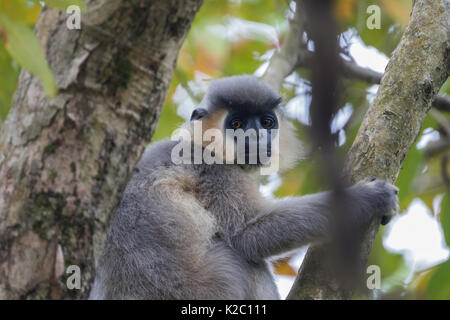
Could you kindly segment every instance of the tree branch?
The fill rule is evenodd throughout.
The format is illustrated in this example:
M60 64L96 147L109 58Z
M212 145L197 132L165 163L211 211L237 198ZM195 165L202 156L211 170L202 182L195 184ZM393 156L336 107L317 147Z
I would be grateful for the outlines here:
M350 61L340 58L341 70L342 75L348 78L356 79L368 82L368 83L379 84L383 75L383 74L375 71L368 68L362 67ZM298 50L297 64L296 64L295 68L310 68L312 64L313 52L307 50L302 48L303 49ZM450 98L445 95L438 95L433 102L433 107L439 110L444 111L450 112Z
M304 12L301 8L302 4L300 0L296 0L296 8L294 17L290 22L289 30L279 51L274 54L270 61L268 68L262 78L262 80L266 82L274 88L277 92L279 91L284 79L295 70L297 63L299 50L302 48L302 36L304 28L304 22L305 20L303 16Z
M201 0L178 1L174 0L143 1L139 0L90 1L79 31L66 28L67 13L44 8L35 27L59 87L59 93L54 100L46 97L38 79L25 72L21 73L12 108L2 128L0 145L0 299L37 299L86 298L95 272L96 260L101 252L108 227L123 190L133 169L155 130L180 49L195 15L201 4ZM68 290L61 276L68 265L78 265L81 270L81 290Z
M346 172L353 183L371 176L382 178L392 183L396 180L403 161L419 133L424 119L438 91L449 75L450 65L450 45L446 25L450 18L450 13L444 6L443 1L415 0L410 20L398 46L383 75L377 95L366 115L350 150L346 164ZM325 261L326 247L322 246L309 249L289 296L288 299L350 299L354 291L348 291L326 271ZM360 265L365 266L375 237L381 222L377 219L372 222L361 248Z

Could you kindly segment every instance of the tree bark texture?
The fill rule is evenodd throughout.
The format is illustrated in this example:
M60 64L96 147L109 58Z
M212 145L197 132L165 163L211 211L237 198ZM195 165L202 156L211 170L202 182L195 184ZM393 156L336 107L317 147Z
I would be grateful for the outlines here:
M356 138L349 152L345 170L353 183L374 175L392 183L396 181L404 159L419 133L423 122L439 90L450 74L450 49L449 34L450 12L443 0L415 0L409 23L384 73L375 99L365 116ZM327 246L309 248L288 299L351 299L354 290L343 287L333 276L326 264ZM372 222L362 246L360 258L360 266L365 267L375 237L379 228L380 220Z
M154 132L175 66L179 51L202 0L179 1L173 0L142 1L138 0L90 0L83 16L81 30L70 30L66 27L67 13L44 8L36 25L36 32L43 46L59 87L59 94L53 99L46 97L38 79L25 72L21 73L12 108L3 126L0 138L0 299L31 298L86 298L95 272L95 262L101 251L111 216L114 212L131 172ZM78 265L81 270L81 290L67 290L63 273L68 265Z

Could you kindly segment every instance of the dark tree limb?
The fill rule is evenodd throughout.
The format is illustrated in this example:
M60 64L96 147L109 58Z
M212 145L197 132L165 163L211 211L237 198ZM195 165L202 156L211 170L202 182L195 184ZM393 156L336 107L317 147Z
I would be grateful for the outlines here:
M178 1L174 0L143 1L139 0L91 0L82 19L82 30L69 30L66 26L67 15L61 11L44 9L36 25L36 32L43 46L59 87L59 95L54 99L47 98L38 79L25 72L20 75L18 89L15 95L12 108L2 128L0 139L0 299L31 298L82 298L87 296L95 271L96 260L102 248L109 222L132 170L154 132L174 69L179 51L195 15L201 4L201 0ZM69 291L60 277L69 264L81 267L81 289Z

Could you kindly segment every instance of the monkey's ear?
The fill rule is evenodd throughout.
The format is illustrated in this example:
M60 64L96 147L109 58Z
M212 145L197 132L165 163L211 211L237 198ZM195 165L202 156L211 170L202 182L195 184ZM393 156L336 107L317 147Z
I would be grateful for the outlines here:
M191 116L190 121L198 120L202 118L208 114L208 111L205 109L201 108L198 108L194 109Z

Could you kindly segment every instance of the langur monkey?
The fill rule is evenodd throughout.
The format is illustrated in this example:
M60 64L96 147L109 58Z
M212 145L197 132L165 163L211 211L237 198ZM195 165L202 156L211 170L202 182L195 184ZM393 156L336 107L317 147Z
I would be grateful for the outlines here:
M252 76L233 76L212 81L205 97L183 128L191 131L195 124L202 124L202 132L217 128L227 143L231 140L224 135L226 131L254 131L243 140L244 162L239 164L235 155L231 157L234 163L230 162L218 147L212 151L215 157L224 157L222 163L173 163L174 151L181 143L203 150L208 149L207 142L184 139L177 141L167 140L155 143L146 149L125 190L112 222L98 266L95 281L90 295L90 299L279 299L278 291L266 259L308 244L327 240L331 226L333 210L329 200L331 192L324 192L303 196L269 200L261 196L254 174L263 164L259 156L250 164L251 145L271 159L277 158L280 171L293 166L299 158L301 147L289 122L283 117L279 108L280 98L269 86ZM361 225L368 224L374 216L390 217L398 210L397 187L378 179L370 179L348 187L345 191L356 213L355 224ZM261 146L259 132L266 132L266 138ZM235 144L237 138L230 138Z

